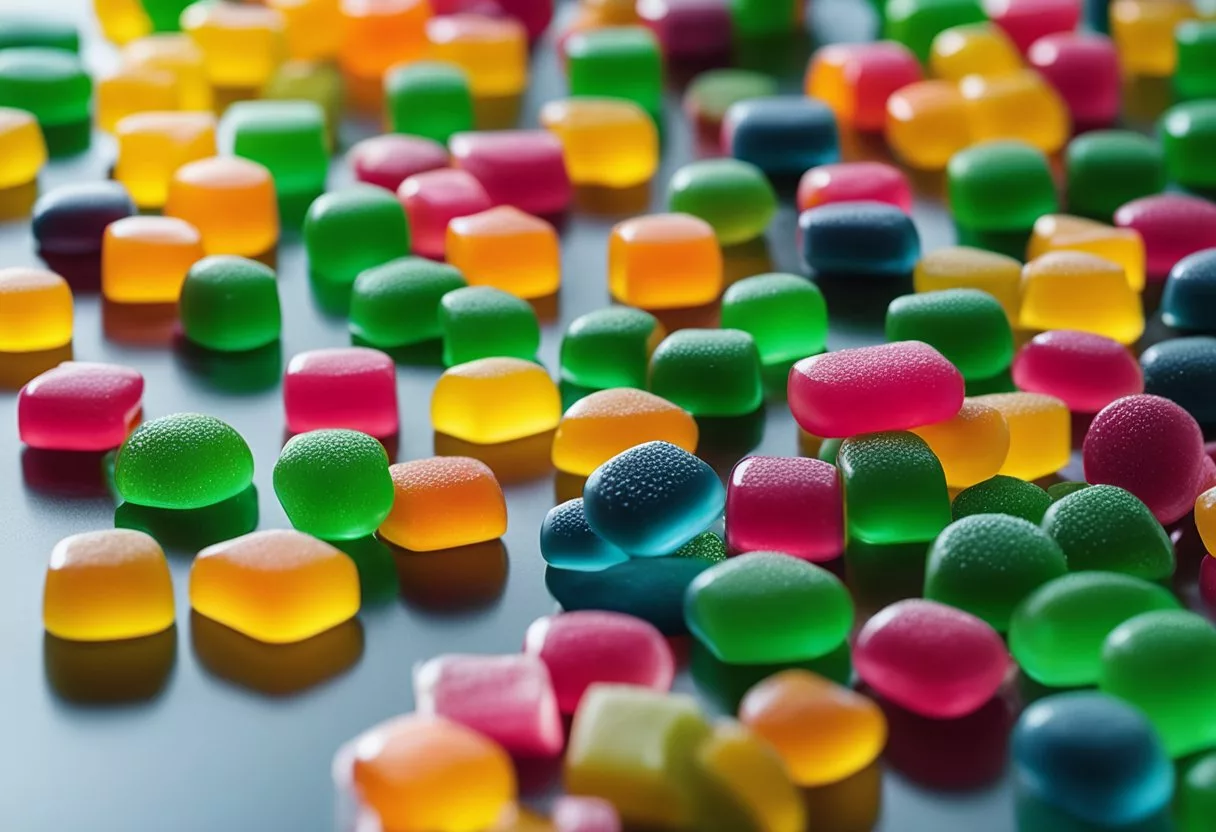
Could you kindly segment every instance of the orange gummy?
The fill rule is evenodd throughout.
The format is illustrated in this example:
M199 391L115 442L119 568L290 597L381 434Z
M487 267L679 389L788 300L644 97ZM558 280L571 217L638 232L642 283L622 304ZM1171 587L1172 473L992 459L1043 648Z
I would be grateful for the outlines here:
M962 489L993 477L1000 471L1008 454L1010 442L1009 428L1002 413L994 407L966 398L958 414L949 420L922 426L911 430L926 442L940 461L944 470L948 487Z
M612 296L620 302L646 309L680 308L707 304L717 299L723 288L723 257L713 228L703 220L686 214L660 214L639 217L622 222L613 228L609 244L609 286Z
M199 232L186 221L171 217L135 216L121 219L107 226L103 237L102 256L102 291L107 299L120 303L171 303L177 301L187 273L192 265L204 256Z
M462 272L469 285L491 286L525 299L550 296L558 290L560 283L560 258L558 238L554 227L546 221L511 206L500 206L472 215L449 220L445 244L447 261Z
M211 157L186 164L175 172L170 182L164 210L165 215L179 218L193 225L201 235L203 251L208 255L225 254L253 257L272 250L280 234L278 206L272 175L263 165L238 157Z
M378 83L386 70L399 63L406 63L423 59L427 49L425 26L432 13L429 0L340 0L343 36L338 60L345 71L359 79Z
M507 530L507 508L501 487L490 468L479 460L456 456L428 458L392 465L389 470L394 486L393 509L378 530L379 535L390 542L413 551L430 551L474 544L500 538Z
M631 388L616 388L594 392L573 404L563 416L553 440L552 459L557 470L580 476L588 476L604 462L621 452L641 443L658 440L666 441L692 453L697 449L698 426L690 414L663 398L648 392Z

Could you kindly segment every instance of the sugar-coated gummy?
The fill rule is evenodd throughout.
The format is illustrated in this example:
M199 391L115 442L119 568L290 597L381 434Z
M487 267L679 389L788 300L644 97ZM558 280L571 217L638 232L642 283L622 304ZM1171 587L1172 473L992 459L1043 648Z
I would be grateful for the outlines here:
M1014 477L997 475L965 489L955 496L952 502L952 515L955 520L978 514L1002 514L1024 519L1038 525L1052 502L1050 496L1039 486Z
M1141 354L1140 362L1144 377L1144 392L1170 399L1184 408L1202 425L1216 423L1216 395L1212 392L1216 381L1216 338L1205 336L1194 336L1166 340L1152 346Z
M887 203L870 200L830 203L803 211L799 217L802 260L810 270L820 274L874 276L879 277L895 276L911 272L921 254L921 242L916 227L904 211Z
M726 510L726 539L734 552L774 551L811 561L827 561L838 557L844 550L844 527L843 500L839 474L834 465L819 460L794 457L748 456L736 463L728 479Z
M94 255L100 252L105 229L112 222L135 214L136 208L127 190L120 182L107 181L103 182L84 182L61 185L41 194L33 208L31 228L39 254Z
M826 348L828 313L822 293L815 284L797 275L773 273L752 276L731 284L722 297L722 327L742 330L749 333L755 341L763 364L769 366L795 361L821 352Z
M540 216L556 214L566 209L572 197L571 184L562 154L562 147L557 137L543 129L456 133L449 144L454 166L467 171L479 180L495 205L511 205L523 211Z
M473 102L468 75L462 68L448 62L419 61L392 67L384 76L385 109L389 123L394 131L436 142L445 142L457 133L473 129Z
M670 211L687 213L705 220L712 226L722 245L733 245L747 242L763 234L777 209L776 193L762 171L753 164L735 159L711 159L692 162L677 170L668 183L668 207Z
M1063 401L1073 413L1095 413L1118 398L1144 392L1144 379L1139 365L1127 347L1105 336L1073 330L1051 330L1037 335L1021 347L1013 363L1013 379L1019 390L1050 395Z
M534 361L540 345L540 329L535 310L527 301L501 289L489 286L467 286L446 291L440 298L438 306L438 321L443 340L444 365L451 366L489 357L508 357Z
M540 534L540 552L546 563L557 568L581 571L600 571L629 559L626 553L597 535L587 522L583 506L583 498L579 497L557 505L548 511L542 523Z
M711 131L716 143L718 129L729 108L737 102L755 98L773 97L778 91L775 79L763 73L739 68L720 68L707 70L695 76L689 84L683 100L683 109L701 130Z
M194 413L178 413L143 423L130 435L119 449L115 462L114 480L119 496L135 504L157 508L180 509L197 508L214 504L240 493L252 483L254 463L249 447L235 429L215 417Z
M277 283L274 270L258 262L237 256L211 256L198 261L191 267L182 286L179 309L183 330L187 338L209 349L236 352L254 349L277 341L280 333L281 317Z
M1189 255L1216 246L1216 205L1202 198L1180 193L1165 193L1136 199L1121 206L1115 213L1114 222L1117 226L1137 230L1144 240L1146 256L1146 270L1149 281L1160 281L1165 279L1176 264Z
M822 101L788 95L749 99L732 104L722 120L722 149L736 159L752 163L769 175L800 175L813 166L838 161L840 155L838 131L834 114Z
M1166 532L1142 501L1128 491L1111 485L1093 485L1054 501L1045 513L1042 522L1043 528L1061 546L1071 571L1097 569L1118 572L1150 580L1164 580L1173 574L1175 564L1174 549Z
M586 388L603 389L618 387L645 388L650 357L666 332L654 316L645 311L623 306L611 306L590 312L575 319L563 335L560 353L561 370L563 379Z
M409 228L404 209L395 196L373 186L358 184L344 189L322 194L310 205L304 224L304 240L311 273L318 279L350 285L362 271L409 254Z
M1100 130L1077 136L1068 145L1065 156L1068 208L1071 213L1109 222L1120 207L1129 202L1162 191L1166 183L1164 156L1159 144L1151 138L1129 130Z
M391 133L364 139L351 147L346 156L346 161L358 181L376 185L394 192L408 177L428 171L445 168L449 161L447 150L440 142L423 137Z
M361 272L355 280L351 294L349 315L351 332L374 347L391 348L437 339L443 334L438 314L443 296L466 285L464 276L452 266L409 256Z
M1178 261L1171 269L1167 278L1161 302L1162 319L1168 326L1178 329L1205 332L1216 332L1216 317L1211 311L1216 300L1216 250L1204 250L1190 255Z
M17 399L17 423L20 440L31 447L52 450L84 451L105 450L121 445L135 425L141 411L144 377L135 369L122 365L69 361L40 374L23 387Z
M886 323L886 336L889 341L921 341L931 345L956 367L966 380L989 378L1008 368L1012 360L1014 348L1012 331L1001 304L991 295L976 289L950 289L902 296L892 301L887 310Z
M364 347L340 347L306 351L293 356L284 374L283 399L287 429L293 433L328 428L344 428L361 431L379 437L387 437L397 433L399 424L395 366L391 358L381 351Z
M502 490L492 470L482 461L468 457L440 456L399 463L388 467L393 489L392 509L377 531L379 537L412 551L433 551L493 541L505 533L507 526L507 509Z
M1058 200L1047 160L1042 151L1022 141L1010 140L992 140L976 144L955 154L949 161L947 173L949 204L956 221L960 226L981 231L1014 231L1030 228L1038 217L1058 210Z
M593 392L580 399L566 410L553 438L551 457L554 465L559 471L587 477L601 464L617 454L643 442L659 440L667 441L690 452L697 449L699 431L696 423L690 414L665 399L645 391L631 388L618 388Z
M876 544L912 543L933 540L950 522L950 506L944 472L938 459L920 437L908 432L884 432L856 435L844 440L836 457L844 489L848 537Z
M656 347L651 357L648 389L696 416L740 416L755 412L763 404L763 393L760 357L755 341L748 332L732 329L683 329L669 335Z
M921 437L940 461L949 487L955 489L966 489L996 475L1003 465L1008 454L1010 442L1009 426L1003 415L995 408L972 399L965 399L960 411L951 419L914 428L912 432Z

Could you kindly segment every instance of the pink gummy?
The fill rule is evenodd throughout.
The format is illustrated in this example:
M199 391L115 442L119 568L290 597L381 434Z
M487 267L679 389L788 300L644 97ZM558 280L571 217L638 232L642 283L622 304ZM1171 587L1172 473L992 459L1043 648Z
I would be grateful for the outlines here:
M502 13L519 21L526 29L530 40L534 41L541 36L550 24L554 14L554 0L493 0ZM483 3L487 0L441 0L440 7L461 4L468 6ZM449 13L437 9L434 13L439 14ZM464 11L473 11L476 9L469 8Z
M415 707L419 714L440 716L464 725L496 741L512 756L525 758L554 757L561 753L564 743L564 730L548 669L536 656L523 654L498 656L468 655L447 655L434 658L417 667L414 674Z
M799 184L797 194L797 204L800 211L824 204L848 201L874 201L891 204L909 214L912 209L912 191L906 176L896 167L880 162L862 161L823 165L808 170L803 176Z
M366 139L353 146L347 157L355 177L359 181L395 191L406 178L423 172L447 167L449 160L447 150L440 143L421 137L397 134L387 134Z
M329 428L344 428L358 430L380 438L395 435L399 429L395 366L391 358L378 350L361 347L346 347L315 350L298 354L289 362L284 379L284 403L288 430L293 433Z
M973 712L989 701L1002 684L1012 662L1000 635L986 622L959 609L925 599L910 599L890 605L873 616L859 632L853 650L854 667L860 678L883 697L917 714L938 719L957 718Z
M455 134L450 141L453 165L470 173L482 184L494 205L511 205L523 211L541 216L560 213L568 207L572 197L572 189L565 165L560 142L555 135L545 129L532 130L512 130Z
M1200 596L1209 607L1216 611L1216 557L1209 555L1202 559L1199 572L1199 586Z
M450 220L483 212L493 207L489 196L478 180L466 171L452 168L430 171L411 176L403 182L397 192L408 216L413 253L441 260L445 256L447 227Z
M588 686L599 682L636 685L662 691L669 690L674 679L675 665L671 647L658 630L646 621L625 614L602 611L577 611L539 618L530 625L525 636L524 650L528 654L538 656L548 667L556 694L558 706L563 714L573 714Z
M828 561L840 556L844 549L843 499L837 467L821 460L798 457L750 456L735 465L728 482L726 512L726 534L728 546L735 552L777 551L810 561Z
M1024 56L1040 38L1058 33L1071 32L1077 28L1081 14L1081 0L1000 0L988 6L991 21L1007 34Z
M819 437L840 438L862 433L905 430L953 418L961 408L964 396L964 381L958 370L933 347L918 341L906 341L838 351L803 359L792 367L788 379L788 400L795 419L804 430Z
M903 87L922 80L923 74L920 63L912 52L902 44L888 40L853 44L834 44L822 47L817 56L834 63L843 62L845 66L845 76L852 87L854 103L850 121L852 127L861 132L880 132L885 129L887 116L886 109L887 101L892 94Z
M1163 525L1173 524L1192 510L1195 497L1205 471L1204 461L1206 457L1202 433L1194 418L1184 409L1170 400L1154 395L1140 394L1118 399L1099 412L1091 424L1085 437L1082 450L1085 478L1090 484L1107 484L1124 488L1143 501Z
M580 796L563 796L556 799L553 805L551 820L554 826L554 832L621 832L622 826L619 814L612 803L601 798Z
M1126 347L1111 339L1097 334L1068 330L1054 330L1038 334L1021 348L1013 361L1012 374L1014 383L1020 390L1050 395L1060 399L1075 413L1095 413L1118 398L1144 392L1143 376L1139 363Z
M431 10L435 16L444 16L468 13L494 17L500 17L507 16L500 3L496 0L431 0Z
M705 59L729 54L732 43L732 21L727 0L650 0L638 3L637 10L642 23L648 26L655 35L668 59L675 61Z
M1175 264L1183 258L1204 249L1216 247L1216 204L1198 197L1175 193L1168 193L1141 198L1128 203L1118 209L1114 217L1115 225L1136 230L1143 238L1146 256L1146 271L1149 281L1164 281Z
M118 447L123 443L140 415L144 380L142 375L133 368L112 364L68 361L34 378L20 391L17 404L18 431L22 442L34 448L69 451L100 451Z
M1035 41L1029 52L1028 61L1057 91L1069 109L1074 123L1083 128L1103 127L1113 124L1120 114L1122 89L1121 73L1117 51L1110 38L1098 33L1071 33L1050 34Z

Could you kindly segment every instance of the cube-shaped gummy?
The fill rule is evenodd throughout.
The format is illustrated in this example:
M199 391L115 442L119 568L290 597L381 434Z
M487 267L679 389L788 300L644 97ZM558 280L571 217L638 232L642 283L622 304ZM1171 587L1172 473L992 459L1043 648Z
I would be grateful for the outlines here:
M411 175L400 184L397 193L405 208L410 228L413 253L426 257L441 259L445 256L448 226L452 220L488 211L493 205L485 189L475 177L463 170L445 167Z
M283 17L278 10L256 5L218 3L202 0L186 7L180 18L182 30L189 35L202 52L208 78L215 87L244 88L261 88L271 77L283 58L285 50Z
M718 297L723 285L723 263L721 250L712 227L703 220L686 214L659 214L639 217L620 223L613 228L609 242L609 289L614 298L620 302L648 309L661 309L696 306L710 303Z
M5 161L0 167L0 189L12 188L35 180L47 161L47 147L41 130L35 117L25 110L4 107L0 107L0 155Z
M379 437L389 437L397 432L398 422L395 366L391 358L378 350L360 347L349 347L312 350L297 354L290 361L284 376L283 393L287 429L294 434L326 428L348 428Z
M68 361L36 377L22 388L17 401L17 420L20 440L31 447L53 450L94 451L115 448L122 444L139 419L144 381L139 371L121 365Z
M566 42L567 70L571 95L620 98L632 101L656 119L661 115L663 74L662 56L657 37L648 29L640 25L598 28L576 33Z
M321 280L350 285L362 271L409 254L409 230L404 208L394 195L374 186L358 184L344 189L323 194L310 204L304 225L304 242L312 275Z
M974 75L967 76L959 86L964 99L972 142L982 142L992 140L1019 140L1050 154L1061 149L1070 136L1070 119L1064 102L1052 87L1034 70L1020 70L1015 73L990 77Z
M1195 15L1193 5L1182 0L1112 0L1109 6L1110 34L1119 52L1120 64L1126 76L1135 77L1167 78L1174 74L1177 63L1177 45L1175 39L1175 31L1178 25Z
M475 360L449 368L437 381L431 396L431 421L435 431L475 444L498 444L546 432L555 429L561 418L561 398L556 386L541 366L518 358L493 357Z
M712 159L692 162L682 167L672 175L668 188L668 207L670 211L684 213L701 218L713 227L720 243L725 246L744 243L763 235L777 209L776 194L764 173L753 164L733 159Z
M934 347L959 369L966 381L990 378L1009 368L1014 354L1013 333L1003 307L993 296L977 289L950 289L902 296L892 301L887 310L885 328L888 341L922 341Z
M532 130L511 130L455 134L450 142L453 165L470 173L481 182L494 205L510 205L531 214L542 216L560 213L568 207L572 194L561 143L556 136L545 129Z
M1015 392L1016 393L991 394L975 397L973 401L996 408L1006 420L1010 437L1009 452L998 473L1030 481L1054 473L1068 464L1071 450L1071 423L1067 406L1055 397L1035 393Z
M776 96L744 100L733 105L727 111L722 124L722 149L735 158L752 163L769 175L799 176L813 166L839 161L839 142L835 115L825 103L816 99L791 96Z
M26 110L34 115L45 133L48 129L81 123L88 120L93 85L77 54L59 49L35 47L19 47L0 50L0 106ZM57 154L57 146L48 140L52 157Z
M946 167L952 157L973 142L967 112L967 105L957 83L938 80L928 80L910 84L889 96L886 103L887 117L885 131L886 139L896 157L910 167L928 170L940 170Z
M55 273L41 269L18 267L0 268L0 352L8 353L41 351L63 346L71 342L73 330L73 308L72 293L67 281Z
M852 274L878 276L896 276L910 273L919 259L921 250L919 234L909 215L893 205L872 201L828 203L803 212L798 218L803 262L816 274Z
M1131 201L1164 190L1166 182L1164 153L1158 141L1129 130L1104 130L1079 135L1068 146L1065 157L1068 208L1071 213L1109 222L1118 208Z
M561 143L570 180L575 184L624 188L647 182L655 173L659 160L659 136L654 122L642 108L630 101L595 97L576 97L549 102L541 109L540 120L542 125L557 136Z
M346 158L356 180L379 186L388 190L397 191L406 178L425 172L448 168L449 157L446 147L438 141L418 136L389 133L360 140L348 151Z
M999 140L980 143L959 152L950 159L947 175L950 208L959 226L978 231L1013 231L1030 229L1040 216L1058 212L1058 199L1047 159L1041 150L1021 141Z
M1216 165L1212 161L1210 151L1216 138L1216 101L1201 100L1179 104L1165 112L1160 121L1159 133L1164 151L1167 174L1171 181L1188 188L1202 191L1212 189L1216 184Z
M735 552L773 551L812 561L827 561L838 557L844 551L844 527L843 500L838 471L834 465L816 459L761 456L748 456L735 465L728 480L726 511L726 538L728 546Z
M426 55L425 25L431 14L431 4L425 0L362 0L340 4L342 19L339 29L342 33L338 58L342 70L357 81L366 83L379 81L389 69L397 65L417 62Z
M617 388L594 392L574 403L564 414L553 439L552 460L557 470L580 476L588 476L602 464L620 452L648 441L665 441L695 453L698 439L698 427L690 414L659 396L634 388Z
M933 40L940 32L955 26L984 22L988 18L977 0L891 0L886 5L883 17L883 36L903 44L922 62L927 63L929 59Z
M764 403L760 356L755 340L745 331L733 329L684 329L673 333L661 342L652 355L648 389L697 416L739 416L753 413Z
M454 289L442 296L439 307L439 323L443 341L444 365L451 366L487 357L511 357L534 361L540 345L540 329L535 310L525 301L502 290L487 286Z
M872 161L858 161L818 166L807 171L800 180L797 192L797 207L800 212L824 204L847 201L873 201L891 204L908 213L912 211L912 189L907 177L900 169L887 163Z
M175 78L179 109L194 111L211 111L213 104L213 92L205 70L203 53L187 35L176 33L158 33L139 37L124 46L121 54L123 66L149 68L168 73Z
M215 118L211 114L192 112L150 112L124 117L115 128L118 151L113 177L124 185L139 208L160 208L165 205L171 179L177 170L185 164L215 155Z
M1216 97L1216 21L1186 21L1175 29L1177 48L1177 66L1173 78L1174 91L1180 100L1207 99Z
M1045 254L1026 264L1023 270L1023 293L1019 322L1022 327L1035 330L1070 329L1103 335L1125 344L1133 344L1144 331L1145 321L1139 294L1129 285L1125 270L1121 265L1088 253L1069 251L1057 251Z
M517 95L527 87L529 58L527 33L522 24L512 17L496 17L472 13L441 14L427 21L425 30L431 59L451 63L462 68L467 74L471 91L478 99Z
M172 303L178 300L183 282L191 266L204 256L201 236L196 228L183 220L171 217L137 216L118 220L106 227L102 252L102 292L108 300L121 303Z
M996 476L1007 458L1010 443L1009 428L1002 414L995 408L967 398L956 416L950 419L914 428L913 432L924 440L942 464L948 488L963 489Z
M749 277L732 284L722 296L721 327L748 332L755 341L762 363L766 366L783 365L822 352L826 346L828 324L827 309L822 293L814 283L795 275L774 273Z
M1095 255L1123 267L1129 286L1140 292L1145 286L1145 254L1143 241L1138 232L1131 229L1118 228L1096 221L1071 215L1049 214L1041 217L1035 222L1033 232L1027 246L1026 259L1031 260L1053 251L1077 251Z
M1047 36L1036 42L1027 55L1029 64L1053 87L1067 106L1075 127L1082 129L1112 125L1118 118L1122 104L1122 79L1117 51L1109 39L1098 34L1066 32Z
M209 349L234 352L254 349L278 341L281 327L281 316L276 277L273 270L259 262L236 256L213 256L201 259L192 266L183 284L179 305L179 312L184 335L193 342Z
M997 76L1015 73L1022 69L1023 64L1022 57L1012 40L999 27L987 22L953 26L938 33L932 41L928 63L931 74L935 77L951 81L960 81L968 75Z
M887 99L896 91L923 78L918 59L902 44L890 40L869 43L828 45L816 50L804 82L807 95L825 102L833 111L839 124L868 132L881 131L885 126Z
M507 530L507 509L502 490L490 468L478 460L465 457L433 457L392 465L389 470L394 489L392 510L377 531L382 538L412 551L431 551L480 543L501 537Z
M465 278L455 267L419 258L407 256L364 271L357 277L352 290L349 315L351 332L370 345L381 348L393 348L440 338L442 333L439 317L440 301L446 293L466 286Z
M262 101L237 101L226 110L220 124L220 148L223 153L243 157L262 164L272 173L278 196L306 196L320 193L325 189L329 158L329 141L327 137L324 111L316 103L301 101Z
M445 249L448 262L460 270L470 286L491 286L525 299L544 297L557 293L560 283L560 255L556 230L549 222L508 205L504 205L476 214L454 218L448 223Z
M1021 263L1009 256L981 249L960 246L940 248L926 254L917 264L913 274L915 292L927 292L958 288L970 288L982 290L997 299L1011 322L1016 322L1020 305Z
M873 544L918 543L931 541L951 522L950 501L942 465L926 443L915 434L904 432L888 432L854 436L844 440L840 447L837 461L843 482L848 536Z
M423 137L444 143L454 134L473 129L473 104L469 78L463 69L453 64L427 61L396 66L385 74L384 88L386 100L385 107L388 126L395 132Z
M156 68L144 66L130 66L121 68L98 81L96 89L96 120L99 127L109 133L114 133L120 121L129 116L147 112L166 112L176 110L180 99L174 74Z
M666 335L664 328L654 316L644 311L623 306L611 306L582 315L573 321L565 332L561 343L560 360L563 380L589 389L606 389L616 387L645 388L651 354Z
M163 213L189 222L200 232L204 252L213 255L222 254L254 257L273 250L279 238L279 213L274 182L269 171L262 165L242 158L217 156L185 164L175 171L169 183Z

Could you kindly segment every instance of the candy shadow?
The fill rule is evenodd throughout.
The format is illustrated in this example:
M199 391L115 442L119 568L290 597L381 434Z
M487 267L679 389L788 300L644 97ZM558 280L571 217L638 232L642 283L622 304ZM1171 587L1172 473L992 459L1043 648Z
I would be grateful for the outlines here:
M38 196L38 181L36 179L26 183L6 188L0 189L0 223L20 221L28 217Z
M848 541L844 558L846 581L853 593L860 620L894 602L921 596L923 589L929 543L873 544L854 538Z
M847 641L823 657L798 662L745 665L730 664L722 661L698 641L693 640L691 647L690 668L694 680L700 690L709 697L726 713L734 714L748 691L758 683L777 673L791 669L802 669L821 675L845 686L850 685L852 674L850 649Z
M497 96L482 96L473 98L473 118L476 131L509 129L517 125L522 108L522 96L518 94Z
M1097 825L1076 818L1028 793L1025 788L1018 785L1015 789L1015 814L1018 832L1174 832L1175 828L1168 806L1155 815L1137 823L1117 826Z
M48 268L61 276L68 282L74 293L94 294L99 292L101 287L101 260L100 251L80 254L45 252L40 250L38 254Z
M443 346L442 339L431 339L413 344L391 347L385 347L373 344L358 336L351 334L351 341L352 345L380 350L391 357L397 365L407 366L443 368Z
M718 328L720 324L721 303L719 299L711 303L699 306L674 308L658 310L649 310L654 317L660 322L668 334L685 328Z
M168 551L178 551L192 556L202 548L252 532L257 526L259 516L257 488L252 484L239 494L213 505L192 509L171 509L142 506L123 501L115 510L114 523L116 527L141 531L153 537Z
M92 123L90 119L58 125L40 125L43 133L49 156L53 161L81 154L89 149L91 142Z
M500 539L465 546L426 552L416 552L390 545L395 563L402 601L408 606L424 612L441 615L457 614L489 608L499 601L505 588L509 570L509 563L505 543Z
M559 382L559 390L561 397L563 411L568 409L580 400L593 393L600 390L597 388L591 388L576 384L563 378Z
M1155 78L1140 76L1126 76L1123 82L1121 102L1123 123L1133 129L1145 129L1154 128L1158 119L1174 102L1174 95L1171 78Z
M878 759L865 768L844 780L824 786L800 789L807 811L808 818L812 818L816 832L869 832L877 825L882 809L883 766Z
M738 416L699 416L695 418L699 431L697 455L717 470L730 470L738 459L760 445L763 440L766 422L766 409L762 406L753 412Z
M1011 370L1007 369L991 377L983 379L966 380L965 385L966 395L970 397L998 393L1016 392L1016 387L1012 379Z
M262 643L193 611L190 618L191 645L199 662L210 675L236 686L275 698L296 695L342 675L358 662L364 650L364 635L362 626L356 617L305 640L287 644Z
M260 392L277 386L282 376L282 346L279 340L254 349L236 352L227 352L208 349L195 343L178 333L174 339L174 353L180 365L190 374L202 380L209 386L222 392L239 394Z
M102 332L107 340L128 346L145 348L166 347L171 345L178 332L179 322L177 303L119 303L102 298Z
M561 471L556 472L554 487L555 504L560 504L583 496L583 490L588 477Z
M750 241L722 247L724 284L728 287L745 278L773 272L774 264L767 239L762 235Z
M396 563L389 545L372 535L352 540L328 541L334 546L349 556L354 563L358 572L361 594L361 603L364 608L385 604L395 599L398 595L399 587Z
M74 498L88 498L105 497L110 494L104 468L104 458L110 451L64 451L25 447L21 457L23 480L30 490L43 494Z
M964 227L954 223L959 245L983 249L1005 255L1024 262L1026 258L1027 245L1033 229L1010 231L988 231Z
M500 483L509 484L524 482L545 477L552 473L551 450L555 429L509 442L486 445L473 443L439 432L433 434L434 455L471 457L484 463L491 469Z
M349 312L353 283L346 283L330 280L320 276L310 270L309 277L312 297L315 305L320 312L327 316L335 318L345 318Z
M625 613L650 622L665 635L682 635L688 633L683 614L683 599L688 586L699 574L712 565L709 561L683 557L660 557L656 558L636 558L598 572L582 572L546 566L545 581L549 592L565 610L602 610Z
M177 631L175 625L162 632L141 638L104 642L84 642L65 640L45 632L43 641L44 671L47 682L58 698L75 705L92 706L126 705L151 701L162 692L175 664L176 657Z
M581 213L602 217L627 217L644 213L650 204L652 183L648 181L633 186L623 187L614 187L590 185L577 185L574 189L572 204L575 210Z
M875 326L881 329L889 303L897 297L911 293L913 289L909 276L889 278L873 277L821 272L811 277L822 293L831 313L829 344L833 349L839 349L837 343L842 337L853 343L860 337L872 339Z
M0 352L0 389L19 390L34 378L66 361L73 360L73 347L70 343L65 345L48 349L24 352Z

